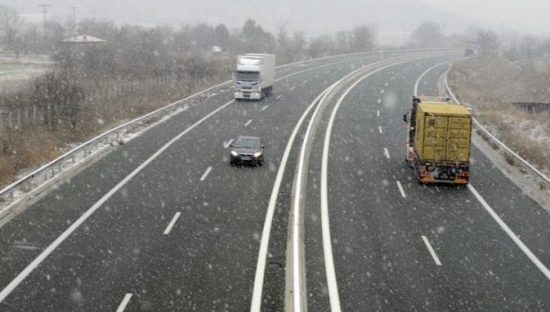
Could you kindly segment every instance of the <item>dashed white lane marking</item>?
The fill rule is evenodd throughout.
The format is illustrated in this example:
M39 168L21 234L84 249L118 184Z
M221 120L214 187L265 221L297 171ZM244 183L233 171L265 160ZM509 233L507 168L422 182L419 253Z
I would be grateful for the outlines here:
M381 89L380 92L382 94L384 94L385 90L383 89Z
M390 155L388 149L386 148L384 148L384 154L388 160L389 158L390 160Z
M303 84L309 83L308 82L308 80L303 80Z
M396 181L397 184L402 197L405 198L406 198L406 195L402 186L400 182L401 181Z
M426 236L422 235L422 238L426 246L430 253L436 264L436 265L441 266L442 264L439 259L435 252Z
M248 120L244 125L246 127L251 124L252 120L252 119Z
M116 311L116 312L120 312L124 311L130 300L132 296L132 294L131 293L127 293L124 297L120 304L119 305Z
M168 225L163 233L163 235L168 235L172 229L174 225L180 216L181 214L181 212L177 212L173 217L169 224Z
M380 126L378 126L379 133L382 134L383 132L382 127Z
M263 107L262 108L260 111L265 111L268 107L268 105L266 105Z
M297 86L293 86L288 89L291 90L291 91L295 89L296 87Z
M517 236L504 222L492 208L488 204L471 184L468 184L468 188L478 200L490 215L499 225L514 242L524 253L537 267L546 277L550 281L550 271L530 250Z
M282 95L278 95L276 98L276 100L278 100L282 98Z
M200 181L201 181L205 180L208 175L212 169L212 166L208 167L202 176L201 175Z
M380 111L378 109L377 111L377 117L381 116L380 115Z
M225 147L223 148L228 148L231 144L233 141L233 139L228 140L230 141L224 142L223 146Z
M382 101L383 100L379 98L377 101L377 102L379 105Z
M220 111L235 102L233 99L208 114L176 136L158 150L123 179L114 187L105 194L91 207L72 224L23 270L0 292L0 303L24 280L62 243L74 232L108 200L152 162L156 159L182 137Z
M387 82L383 85L386 87L390 84Z

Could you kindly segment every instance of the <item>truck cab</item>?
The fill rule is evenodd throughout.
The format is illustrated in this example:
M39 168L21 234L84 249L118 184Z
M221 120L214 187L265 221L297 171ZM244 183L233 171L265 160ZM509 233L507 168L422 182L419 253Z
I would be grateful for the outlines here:
M265 96L272 92L274 77L275 56L272 54L247 54L238 56L237 61L237 67L234 73L235 88L234 99L243 99L260 100Z

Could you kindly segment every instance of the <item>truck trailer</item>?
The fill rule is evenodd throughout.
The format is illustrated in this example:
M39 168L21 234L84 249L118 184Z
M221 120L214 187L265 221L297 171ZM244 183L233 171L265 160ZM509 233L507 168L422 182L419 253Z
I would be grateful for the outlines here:
M472 115L470 110L463 106L453 103L449 98L433 97L419 97L413 96L408 127L408 137L406 147L406 161L414 171L415 176L419 183L425 184L436 183L444 183L462 185L468 184L470 175L470 151L472 127ZM404 122L407 123L407 114L404 114Z
M248 53L250 54L239 55L237 58L237 67L234 75L235 87L235 91L234 95L235 99L245 99L260 100L265 96L272 93L274 81L275 55L271 54L264 54Z

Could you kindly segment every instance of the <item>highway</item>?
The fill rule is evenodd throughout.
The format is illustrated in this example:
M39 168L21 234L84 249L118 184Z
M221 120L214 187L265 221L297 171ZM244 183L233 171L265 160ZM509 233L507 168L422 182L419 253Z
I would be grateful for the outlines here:
M479 150L473 148L472 188L428 187L417 185L404 161L404 130L401 122L418 78L431 66L458 58L454 51L411 52L406 51L348 56L280 68L273 95L260 102L234 102L228 87L122 145L55 189L0 228L0 311L257 311L299 311L417 311L550 311L550 280L543 269L550 264L550 216L502 174ZM264 167L230 167L227 146L238 135L259 135L266 144ZM446 67L440 66L425 74L418 93L432 95L438 93L437 80ZM490 206L543 266L542 270L491 216L484 205ZM299 294L302 307L295 306Z

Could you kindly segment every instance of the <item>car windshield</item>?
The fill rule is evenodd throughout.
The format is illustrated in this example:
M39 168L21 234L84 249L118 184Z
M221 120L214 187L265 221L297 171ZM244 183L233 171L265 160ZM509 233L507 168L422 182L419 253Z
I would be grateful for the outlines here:
M234 143L234 147L241 148L248 148L252 149L259 148L259 146L260 144L258 139L248 138L240 138Z

